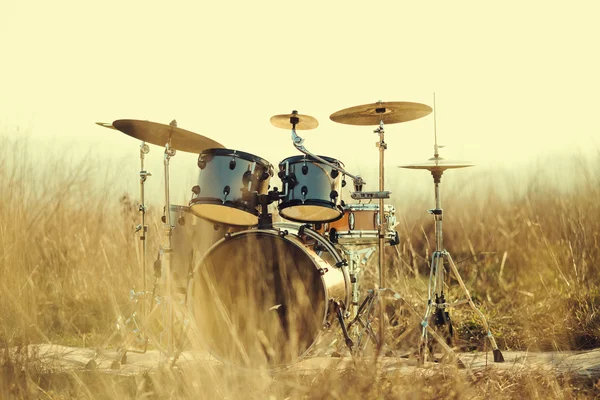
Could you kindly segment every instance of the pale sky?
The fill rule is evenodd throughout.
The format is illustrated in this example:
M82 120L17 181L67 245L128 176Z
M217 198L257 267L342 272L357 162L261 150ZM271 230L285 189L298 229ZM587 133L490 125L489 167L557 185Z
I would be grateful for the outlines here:
M137 191L138 140L93 124L121 119L141 119L167 124L175 118L180 127L217 140L225 146L261 156L275 164L298 153L291 144L289 132L270 126L269 117L295 110L319 119L319 128L301 132L310 151L342 160L350 171L360 172L378 165L375 128L335 124L328 116L337 110L378 101L411 101L433 105L432 94L436 93L438 138L446 158L473 161L479 166L515 166L552 153L598 150L600 69L598 50L600 5L594 1L415 2L393 1L259 1L105 1L92 3L83 1L0 0L0 42L2 53L0 68L0 134L14 134L16 128L42 150L53 144L76 154L88 151L108 163L125 160L132 166L130 182L132 192ZM419 120L386 126L386 179L408 180L418 172L396 169L397 165L423 161L432 156L433 114ZM179 153L172 162L172 174L195 176L197 155ZM148 160L158 184L161 178L162 148L153 145Z

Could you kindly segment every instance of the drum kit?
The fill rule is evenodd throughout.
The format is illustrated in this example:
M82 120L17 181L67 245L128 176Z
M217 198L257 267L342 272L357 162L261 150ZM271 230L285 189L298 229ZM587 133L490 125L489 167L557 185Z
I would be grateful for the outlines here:
M332 121L343 124L377 127L379 158L379 183L377 191L363 191L364 179L347 171L340 160L310 153L297 131L315 129L319 124L315 118L296 112L272 116L269 122L277 128L290 129L293 145L301 154L283 159L276 167L257 155L228 148L211 139L177 127L176 120L167 125L142 120L118 120L98 125L119 131L140 141L140 223L136 228L142 244L142 287L140 292L131 291L131 299L141 308L141 316L135 312L127 319L121 317L88 366L93 369L104 346L127 326L133 325L118 348L112 369L127 362L127 352L145 353L151 340L173 367L181 354L183 338L194 330L215 356L225 363L249 367L265 364L270 367L290 365L307 354L323 332L337 320L346 346L353 355L360 355L363 333L374 342L378 354L385 343L385 294L392 293L395 299L403 298L386 287L385 270L386 263L385 246L399 245L395 208L384 202L392 194L384 188L385 125L411 121L431 114L432 108L418 102L378 102L340 110L329 117ZM430 325L451 325L447 308L459 304L446 302L444 295L445 260L466 293L468 303L482 318L494 351L494 361L502 361L502 356L482 314L475 306L449 254L442 246L442 212L439 194L441 175L446 169L466 167L472 164L448 162L439 157L436 135L435 156L427 162L403 167L430 170L435 182L436 208L429 211L435 216L436 250L432 256L428 301L421 325L420 361L427 357L428 332L437 340L442 340ZM147 143L164 147L164 236L154 266L154 284L151 293L146 289L146 245L148 230L146 223L145 182L152 175L145 170L144 160L150 149ZM170 203L169 164L178 151L198 154L198 179L187 206ZM360 269L376 251L378 255L378 286L365 297L360 292ZM151 332L152 320L160 314L164 317L160 339ZM353 181L352 203L346 203L342 191L349 178ZM268 205L276 205L279 216L286 221L274 222ZM378 336L372 327L377 303L379 307ZM175 319L181 322L179 340L175 338ZM272 186L276 171L282 190ZM129 347L136 337L143 349Z

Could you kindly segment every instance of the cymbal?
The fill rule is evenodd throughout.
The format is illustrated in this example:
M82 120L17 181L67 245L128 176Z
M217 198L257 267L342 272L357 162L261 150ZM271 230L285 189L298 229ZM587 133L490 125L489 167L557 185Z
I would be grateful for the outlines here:
M193 153L199 153L205 149L214 148L224 148L223 145L213 140L195 133L177 127L172 125L166 125L149 121L123 119L114 121L111 125L116 129L135 138L149 143L164 147L170 138L170 147L176 150Z
M443 171L447 169L452 169L470 167L475 165L469 162L457 161L446 160L440 157L432 157L428 161L421 163L399 166L399 168L418 169L423 169L431 171Z
M96 123L97 125L108 128L116 130L116 128L111 124L113 123L97 122Z
M336 112L330 115L330 119L335 122L352 125L379 125L381 120L385 124L390 124L410 121L424 117L432 112L432 108L424 104L409 102L379 102L347 108Z
M298 114L297 112L293 112L290 114L283 114L272 116L270 119L271 124L277 128L290 129L292 128L292 123L290 122L290 118L294 117L298 118L295 128L297 130L308 130L313 129L318 127L318 121L314 117L306 115Z

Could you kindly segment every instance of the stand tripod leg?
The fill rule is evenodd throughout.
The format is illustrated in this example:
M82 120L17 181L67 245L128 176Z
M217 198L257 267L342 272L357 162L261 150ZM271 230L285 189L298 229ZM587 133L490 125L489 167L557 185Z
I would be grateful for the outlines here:
M344 320L341 307L337 303L335 306L336 310L336 314L342 330L344 337L346 345L351 352L353 349L354 344L352 340L349 336Z
M432 329L429 326L429 320L434 306L432 292L437 294L437 285L439 280L438 276L439 272L439 263L441 259L441 253L437 251L432 254L430 270L430 275L428 285L428 299L425 313L421 323L422 329L421 338L419 344L419 362L423 364L426 360L428 355L428 331Z
M505 362L502 354L498 347L496 342L490 330L486 319L483 313L477 308L472 300L471 296L462 279L449 253L447 257L452 270L459 284L464 291L467 297L468 303L473 310L479 315L486 330L488 338L490 342L493 349L494 362Z

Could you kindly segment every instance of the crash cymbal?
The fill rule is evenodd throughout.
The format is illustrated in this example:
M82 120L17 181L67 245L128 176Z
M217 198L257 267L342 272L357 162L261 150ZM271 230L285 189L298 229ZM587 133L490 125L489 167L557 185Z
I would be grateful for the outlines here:
M170 147L176 150L193 153L199 153L205 149L214 148L224 148L223 145L213 140L195 133L177 127L175 121L170 125L166 125L148 121L123 119L114 121L112 124L114 128L130 136L149 143L164 147L170 138Z
M318 127L318 121L314 117L306 115L298 114L295 110L290 114L284 114L272 116L270 119L271 124L277 128L290 129L292 128L292 123L289 118L295 117L299 119L295 127L296 130L308 130L313 129Z
M95 123L98 125L107 128L113 129L117 130L116 129L112 124L113 123L97 122Z
M418 169L423 169L431 171L443 171L447 169L452 169L470 167L475 165L469 162L457 161L446 160L440 157L432 157L428 161L421 163L399 166L399 168Z
M432 108L424 104L409 102L376 102L378 103L367 104L344 109L331 114L330 119L335 122L352 125L379 125L381 120L385 124L390 124L410 121L421 118L431 113Z

